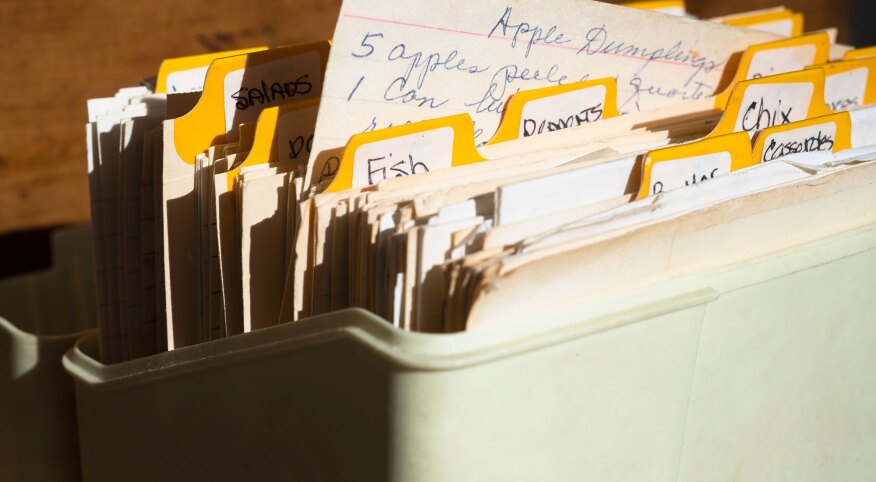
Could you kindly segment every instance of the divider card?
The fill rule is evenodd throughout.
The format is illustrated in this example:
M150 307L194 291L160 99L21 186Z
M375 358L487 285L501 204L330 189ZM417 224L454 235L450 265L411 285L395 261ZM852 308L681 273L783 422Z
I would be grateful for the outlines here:
M403 5L350 0L343 4L335 32L311 156L308 185L318 176L316 158L323 151L344 146L352 135L415 121L468 112L475 124L476 144L485 144L496 132L506 100L517 91L607 77L617 78L619 110L623 113L646 110L686 100L705 98L716 91L730 56L750 45L777 39L774 35L586 0L559 0L548 5L538 1L485 0L480 2L412 0Z
M867 105L876 102L876 57L834 62L814 67L823 69L826 77L825 84L825 102L831 110L840 111L863 105Z
M786 37L798 36L803 33L804 23L803 15L789 10L763 13L723 20L725 24L748 28L759 31L767 32Z
M192 264L197 243L195 227L196 191L195 187L196 158L211 147L236 141L239 135L239 124L254 122L265 108L285 103L317 97L320 93L329 47L328 42L313 42L219 59L212 62L205 79L204 90L194 108L184 116L164 122L161 192L163 259L161 267L165 285L165 300L169 350L196 343L197 311L193 301L196 291L196 272Z
M313 140L313 133L319 102L317 98L307 100L287 103L276 107L271 107L262 111L255 126L252 149L243 162L236 166L230 166L225 175L227 179L228 191L233 190L234 182L236 177L244 167L270 163L280 161L292 161L303 163L309 156Z
M827 33L821 32L813 34L770 42L753 46L745 51L741 56L732 82L724 91L715 96L715 108L721 111L725 108L736 83L749 80L802 70L813 65L827 63L830 51L830 39Z
M681 0L664 0L662 1L640 1L624 3L620 5L627 7L653 11L670 15L681 16L687 16L685 1Z
M757 132L770 127L786 124L832 113L824 103L824 91L825 77L823 69L810 69L740 82L733 90L721 119L709 136L715 136L744 131L753 137Z
M242 307L240 234L238 224L240 214L236 200L235 186L237 178L242 169L282 161L294 162L296 169L306 161L313 135L319 99L310 99L268 108L262 111L256 124L252 148L244 161L231 166L224 172L215 172L213 182L213 202L216 223L212 234L216 237L217 260L223 294L226 331L230 334L242 333L244 325Z
M181 57L165 59L160 66L158 72L155 93L189 93L202 91L208 67L212 61L220 58L229 57L267 49L267 47L255 47L252 48L210 53Z
M471 121L466 114L417 122L353 136L345 148L336 175L328 188L329 193L376 184L386 179L413 175L473 163L481 162L485 160L474 147Z
M857 49L852 50L846 53L843 60L849 60L860 59L865 58L876 57L876 46L868 47Z
M603 119L618 116L617 105L617 89L615 79L605 78L523 91L513 94L509 100L496 135L490 140L490 144L532 136L597 122Z
M757 164L757 160L752 159L750 139L744 131L708 138L690 143L652 151L646 155L642 164L642 180L640 190L637 198L640 199L672 190L706 181L727 173Z
M841 112L774 127L763 130L756 137L753 152L754 157L757 162L769 162L793 154L824 151L835 152L851 148L851 120L848 112Z

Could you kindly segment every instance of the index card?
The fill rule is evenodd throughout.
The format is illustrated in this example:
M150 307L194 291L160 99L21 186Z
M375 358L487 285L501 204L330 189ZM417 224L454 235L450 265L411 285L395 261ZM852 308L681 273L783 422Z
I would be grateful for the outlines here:
M182 117L164 122L161 194L162 276L164 280L168 348L173 349L197 343L196 321L199 312L192 300L198 288L196 274L191 262L197 256L196 191L193 184L197 170L194 164L196 157L210 147L237 140L238 124L255 120L259 112L269 107L287 102L294 96L296 100L319 96L328 49L327 41L273 49L215 60L208 71L204 91L195 107Z
M864 58L866 59L849 60L833 62L814 67L824 70L826 78L825 85L825 102L830 109L836 111L846 110L858 106L876 103L876 58Z
M252 48L215 52L197 55L164 59L161 64L155 80L155 92L159 94L167 93L171 94L201 92L209 65L214 60L225 57L245 54L266 49L268 47L254 47Z
M788 232L793 230L795 243L818 239L873 222L873 211L859 210L848 216L836 216L837 209L867 202L876 195L872 175L876 166L864 164L813 175L781 161L758 165L709 182L670 192L652 201L638 201L628 207L648 205L648 209L627 209L624 217L608 212L596 217L568 240L578 239L580 243L567 245L540 257L535 253L519 255L501 261L501 279L487 277L481 283L489 283L492 289L480 291L469 316L466 330L479 329L499 322L508 323L545 313L545 307L559 306L572 298L577 301L615 287L657 282L680 274L706 270L788 247ZM552 273L551 284L546 286L536 273ZM535 300L530 309L523 306L523 298ZM769 234L752 237L751 232L763 232Z
M635 175L636 157L633 156L578 169L500 186L496 191L500 203L496 215L496 225L500 226L547 215L561 210L575 208L625 194L630 177Z
M646 110L686 100L707 98L717 89L731 55L751 45L777 39L774 35L706 22L698 22L657 13L584 0L559 0L546 9L542 2L528 1L486 0L481 2L410 0L402 9L396 4L351 0L344 2L336 29L322 97L309 169L313 170L320 152L344 146L351 135L415 121L468 112L475 124L476 144L485 144L496 132L507 97L521 90L606 77L617 78L619 111L624 112ZM308 171L307 186L319 174Z
M279 314L285 270L284 258L285 248L286 198L290 177L289 172L295 167L288 160L271 169L265 169L252 178L246 176L241 182L239 217L242 287L243 331L247 332L276 324Z
M851 148L851 119L847 111L811 119L768 128L758 134L753 152L756 162L767 162L783 158L793 154L819 152L826 151L835 152Z

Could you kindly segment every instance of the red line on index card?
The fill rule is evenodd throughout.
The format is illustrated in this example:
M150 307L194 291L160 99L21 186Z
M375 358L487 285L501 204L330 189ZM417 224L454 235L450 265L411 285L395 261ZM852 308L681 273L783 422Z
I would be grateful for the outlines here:
M485 34L441 27L405 22L395 20L378 18L351 14L346 14L343 16L350 18L372 21L391 24L412 27L434 30L471 36L488 38L490 35ZM504 37L494 36L493 38L508 40L513 40L509 37Z
M396 20L379 18L353 14L344 14L344 17L410 27L432 30L470 36L509 41L514 40L512 37L500 36L448 28L444 27L406 22ZM682 66L692 68L699 68L686 63L662 59L651 59L647 57L607 52L595 52L601 55L607 55L666 64ZM577 51L579 48L572 46L552 44L536 44L532 46L543 46ZM711 69L721 71L724 67L716 66Z

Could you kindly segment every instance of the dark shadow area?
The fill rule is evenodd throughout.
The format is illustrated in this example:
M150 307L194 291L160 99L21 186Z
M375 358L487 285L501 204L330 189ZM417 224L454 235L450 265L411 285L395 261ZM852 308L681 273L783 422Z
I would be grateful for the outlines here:
M876 27L874 27L874 21L876 21L876 1L870 0L853 0L851 20L852 24L852 38L853 44L857 47L864 47L876 45Z
M113 480L123 473L126 480L277 480L300 481L392 481L393 457L406 452L397 445L395 419L404 416L397 403L396 385L400 372L363 344L346 336L311 338L309 323L277 325L245 336L259 352L230 358L212 356L194 362L192 371L160 370L147 379L133 380L133 384L82 387L87 403L79 406L83 474L86 479ZM212 353L220 353L245 338L235 337L214 341ZM343 316L359 316L350 312L340 312L328 320L313 320L334 327L344 326ZM184 351L164 353L157 357L172 357ZM124 449L119 449L119 437L125 437ZM283 342L299 340L283 348ZM276 350L259 350L274 345Z
M62 354L75 342L75 337L57 338L34 344L11 333L4 324L0 329L0 409L0 460L4 461L0 478L5 480L26 481L80 481L80 470L75 402L73 382L65 372L61 363Z
M325 233L329 233L332 237L326 237L326 241L323 245L324 249L322 260L319 264L313 263L312 272L305 274L306 283L310 283L314 290L310 294L312 301L310 316L318 315L328 313L331 309L331 281L333 257L334 236L338 231L338 224L340 220L335 216L331 216L331 220ZM317 223L318 214L315 208L313 214L314 217L312 227L313 230L322 228ZM315 231L311 231L311 241L315 238ZM315 259L315 250L311 255ZM307 281L308 275L313 277ZM307 271L312 271L309 265Z
M195 228L193 224L195 204L195 193L191 191L183 196L167 200L167 240L175 249L167 249L164 254L167 259L171 285L164 288L170 290L172 307L165 308L173 314L173 335L176 346L187 346L197 342L196 300L192 297L196 292L195 280L196 246Z
M52 264L51 241L52 227L32 230L9 233L0 236L0 252L4 253L0 267L0 278L49 268Z
M722 76L717 87L711 95L717 95L722 93L730 87L730 85L735 77L740 64L743 52L737 52L732 54L723 67Z
M73 383L62 367L61 358L83 332L95 326L96 316L91 230L85 226L51 231L45 257L51 260L51 266L21 275L0 280L0 352L0 464L0 479L22 481L80 481L79 456Z
M285 266L281 261L285 259L286 190L281 187L276 189L276 207L272 215L251 227L249 233L251 246L254 251L250 253L249 264L250 283L249 288L251 312L253 316L251 320L253 329L274 325L278 323L286 271Z

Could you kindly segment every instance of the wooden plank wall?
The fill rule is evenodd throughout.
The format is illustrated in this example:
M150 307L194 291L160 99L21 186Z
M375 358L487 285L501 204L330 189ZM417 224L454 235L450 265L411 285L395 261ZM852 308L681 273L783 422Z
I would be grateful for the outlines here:
M89 215L84 138L87 98L111 95L120 87L136 84L140 78L154 75L162 58L259 45L278 45L325 38L331 35L341 0L250 0L238 3L229 0L171 1L167 0L135 1L97 0L28 0L0 2L0 64L7 68L0 78L0 232L88 221ZM841 41L848 38L849 0L785 0L784 5L806 13L807 30L836 26L842 29ZM774 0L688 0L689 10L701 18L778 5Z

